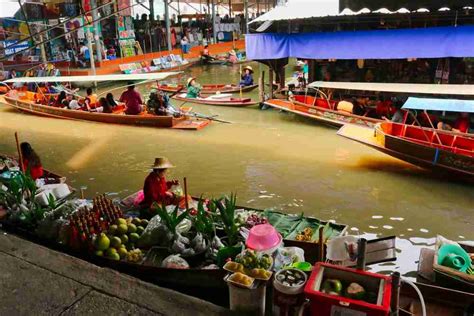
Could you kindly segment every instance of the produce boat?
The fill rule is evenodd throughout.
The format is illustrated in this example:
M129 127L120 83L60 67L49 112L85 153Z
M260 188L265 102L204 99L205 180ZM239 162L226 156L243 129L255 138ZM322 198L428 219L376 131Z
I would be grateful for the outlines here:
M375 128L370 128L351 125L345 125L338 131L338 135L361 143L389 155L427 169L442 171L447 173L456 174L465 178L474 179L474 138L458 134L409 125L387 122L376 124Z
M9 155L3 154L0 153L0 173L5 170L19 170L19 164L17 159ZM45 183L65 183L67 178L63 176L53 172L46 169L44 169L43 172L43 178ZM1 176L0 178L0 182L1 182L3 178ZM71 191L74 191L74 189L70 187Z
M276 99L271 99L264 102L267 105L284 111L293 113L301 116L306 117L331 126L339 127L349 123L371 127L383 120L368 117L355 115L346 111L340 110L335 110L336 101L332 100L328 101L321 98L317 98L313 96L306 95L294 95L294 103L288 100Z
M121 107L120 112L114 113L104 113L90 112L79 110L73 110L38 104L30 100L25 100L17 99L6 96L4 98L7 104L20 111L36 115L55 118L91 121L104 123L132 125L177 129L194 130L198 130L207 126L210 121L206 120L195 120L184 116L177 118L170 116L158 116L145 113L138 115L126 115L124 112L124 107Z
M250 98L233 98L230 94L222 95L215 95L207 97L201 98L187 98L185 94L179 94L172 97L175 100L193 103L211 105L221 106L244 107L255 105L259 103L258 101L254 101Z
M240 86L232 84L203 84L202 87L201 94L214 94L218 92L223 93L239 93L240 91L245 92L251 91L255 89L258 85L247 86L241 88ZM186 92L188 90L182 85L172 85L160 84L156 87L163 91L170 93Z

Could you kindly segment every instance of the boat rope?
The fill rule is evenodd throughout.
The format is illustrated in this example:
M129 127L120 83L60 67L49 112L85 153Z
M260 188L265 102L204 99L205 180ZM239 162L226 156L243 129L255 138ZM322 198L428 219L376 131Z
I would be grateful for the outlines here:
M439 156L439 150L440 152L439 148L435 148L435 153L432 164L435 165L437 164Z
M411 286L415 291L418 294L420 301L422 313L422 316L426 316L426 307L423 295L422 294L418 287L413 282L408 279L404 277L401 277L401 281Z

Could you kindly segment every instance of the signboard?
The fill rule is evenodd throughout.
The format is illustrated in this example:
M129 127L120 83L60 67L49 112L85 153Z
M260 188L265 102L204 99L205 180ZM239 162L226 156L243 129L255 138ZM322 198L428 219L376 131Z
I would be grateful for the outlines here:
M119 15L126 16L130 16L132 15L131 8L131 1L129 0L117 0L118 14Z
M3 47L5 47L5 55L7 56L29 48L29 42L27 41L20 42L19 44L15 44L18 43L18 40L6 40L4 41L3 42Z

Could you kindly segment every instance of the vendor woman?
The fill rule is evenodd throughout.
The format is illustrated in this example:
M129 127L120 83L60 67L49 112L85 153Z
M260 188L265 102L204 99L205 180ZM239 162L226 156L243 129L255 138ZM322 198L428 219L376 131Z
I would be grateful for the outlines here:
M162 205L166 205L173 204L176 199L175 195L169 191L172 185L178 185L178 180L166 181L166 173L169 168L175 168L166 157L161 157L155 159L155 163L152 167L152 171L145 180L143 191L144 195L144 199L141 203L142 206L147 207L151 207L154 202Z
M195 98L193 99L200 97L201 87L196 81L194 77L192 77L187 80L187 91L186 98Z
M240 85L241 87L248 86L252 86L254 83L252 73L253 75L253 70L251 66L247 66L244 68L244 72L241 77Z
M27 142L23 142L20 146L22 156L23 164L23 171L27 174L29 173L34 180L35 180L43 176L44 171L39 157L33 149L31 145Z

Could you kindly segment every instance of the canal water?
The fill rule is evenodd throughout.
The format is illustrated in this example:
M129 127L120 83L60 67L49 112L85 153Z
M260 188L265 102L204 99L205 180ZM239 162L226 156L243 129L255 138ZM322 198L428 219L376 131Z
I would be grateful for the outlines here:
M233 192L237 194L238 204L258 208L273 208L292 213L302 213L350 225L350 233L372 236L398 236L397 245L402 251L398 261L385 269L400 268L402 274L414 270L419 247L432 244L437 233L454 240L474 239L474 194L472 185L445 179L435 174L418 168L336 135L337 130L312 121L274 110L261 111L258 107L235 108L186 104L198 112L233 122L229 124L215 122L201 131L185 131L114 125L46 118L18 113L2 103L0 109L0 152L15 154L14 131L18 132L22 141L29 141L40 155L45 167L67 176L72 186L85 188L86 197L106 192L118 197L124 197L140 189L155 157L166 156L177 166L168 175L181 180L186 176L191 194L217 197ZM193 66L180 78L170 79L169 82L185 81L189 76L197 76L200 83L238 82L239 66L214 66ZM257 74L262 69L257 63L251 63ZM244 95L257 98L258 91Z

